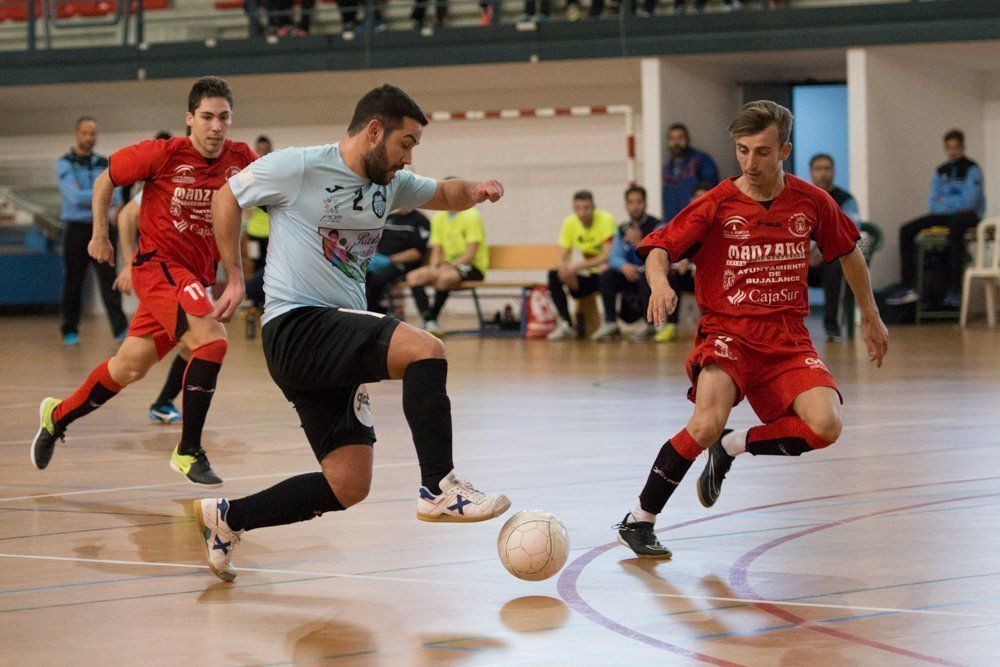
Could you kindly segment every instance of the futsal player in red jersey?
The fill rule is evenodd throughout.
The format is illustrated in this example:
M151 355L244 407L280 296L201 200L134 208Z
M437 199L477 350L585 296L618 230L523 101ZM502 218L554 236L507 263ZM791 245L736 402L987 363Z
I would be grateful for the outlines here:
M88 252L98 261L114 263L114 251L108 238L107 211L114 187L145 181L140 218L142 234L131 272L132 284L140 303L126 337L115 356L98 365L79 388L66 399L45 398L40 405L41 426L31 445L33 465L42 470L49 464L56 445L72 422L95 410L128 385L140 379L181 340L192 351L183 379L183 422L181 440L171 455L171 466L193 483L213 487L221 484L201 446L201 434L227 347L225 326L213 318L208 289L214 282L219 257L213 233L211 206L213 195L227 180L258 157L247 145L226 139L232 120L233 95L225 81L216 77L203 77L194 84L189 95L186 121L191 130L189 137L145 141L119 150L111 156L108 169L94 183L93 210L96 217Z
M804 320L809 312L806 281L811 240L815 240L826 261L839 260L862 313L862 329L870 360L880 367L888 346L888 335L873 298L866 263L857 245L858 229L825 191L782 171L782 162L789 156L792 113L771 100L745 104L730 126L743 176L726 180L681 211L669 224L647 236L637 250L644 259L652 293L647 316L658 327L675 308L678 300L667 279L670 263L689 257L697 265L696 296L702 313L693 350L685 364L692 385L687 396L696 405L688 424L661 447L636 506L617 527L619 540L641 557L670 558L672 553L658 541L654 531L655 519L698 455L708 448L708 461L696 487L703 506L714 506L734 458L739 454L795 456L831 445L841 435L840 396L836 383L812 345ZM745 397L763 424L743 431L723 430L732 408Z

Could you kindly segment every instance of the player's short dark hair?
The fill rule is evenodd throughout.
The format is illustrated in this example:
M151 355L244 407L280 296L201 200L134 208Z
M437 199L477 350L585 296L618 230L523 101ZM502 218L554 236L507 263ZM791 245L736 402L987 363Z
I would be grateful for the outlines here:
M405 92L399 88L389 84L385 84L366 93L358 102L348 128L348 135L353 136L360 132L373 120L378 120L388 133L401 126L405 118L410 118L416 121L422 126L426 126L429 121L417 103Z
M188 103L188 112L193 114L204 99L218 97L225 98L232 109L234 105L232 92L226 81L221 78L213 76L207 76L199 79L193 85L189 94Z
M960 145L964 146L965 142L965 138L964 134L961 130L957 129L950 129L944 136L944 142L952 140L957 140Z
M574 193L573 198L575 202L577 200L594 202L594 198L592 192L588 190L581 190Z
M780 143L782 146L790 140L793 121L793 116L790 110L781 105L769 100L758 100L744 104L729 126L729 134L735 138L757 134L765 130L772 125L776 126Z
M265 142L269 144L271 144L272 143L270 139L267 135L260 135L256 138L255 143Z
M90 116L80 116L76 121L75 125L75 129L79 129L82 123L87 122L92 122L96 123L96 119Z
M172 134L167 131L162 130L157 132L154 136L154 140L166 140L172 138Z
M810 158L809 165L811 169L817 161L825 159L830 162L831 166L835 166L835 162L832 156L826 153L817 153Z
M637 185L630 185L626 190L624 195L627 200L628 195L633 193L637 193L641 195L644 201L648 200L647 199L647 193L645 188L641 186Z
M690 134L689 130L685 124L681 123L675 123L670 125L668 129L668 133L674 130L682 130L687 138L690 139Z

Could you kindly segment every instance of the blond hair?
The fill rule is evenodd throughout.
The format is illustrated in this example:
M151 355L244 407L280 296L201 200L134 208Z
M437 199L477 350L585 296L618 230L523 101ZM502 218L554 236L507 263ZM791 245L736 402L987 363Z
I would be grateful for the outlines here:
M729 134L735 138L757 134L765 130L772 125L776 126L780 142L782 146L790 140L793 121L793 115L789 109L770 100L758 100L744 104L729 126Z

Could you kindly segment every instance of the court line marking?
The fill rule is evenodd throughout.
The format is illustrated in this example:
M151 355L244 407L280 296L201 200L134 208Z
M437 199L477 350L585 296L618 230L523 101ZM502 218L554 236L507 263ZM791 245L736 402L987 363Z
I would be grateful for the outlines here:
M210 570L210 566L203 564L193 564L147 561L137 561L37 555L25 554L0 553L0 558L39 560L50 561L139 566L199 570ZM248 567L239 567L239 572L251 572L273 574L282 574L336 578L384 581L407 583L431 584L438 586L457 583L453 581L441 581L372 575L339 573Z
M114 492L179 486L194 487L191 482L170 482L166 483L102 488L46 494L40 494L10 497L0 497L0 502L10 502L15 501L91 494L110 493ZM317 472L314 470L302 470L296 471L232 477L228 477L226 481L240 481L278 477L289 477L306 473ZM405 462L375 464L372 468L379 469L412 466L416 465L416 461L407 461Z
M558 596L575 611L599 626L630 639L697 660L718 664L720 660L711 656L703 655L676 645L667 643L617 622L600 612L584 599L576 584L586 567L598 557L620 545L615 541L591 549L567 564L557 579ZM661 533L720 519L784 506L878 493L997 480L1000 476L984 477L887 487L783 501L733 510L714 515L692 519L660 528L656 532ZM925 659L938 660L927 655Z
M949 612L921 609L889 608L862 606L813 603L794 602L779 600L765 600L757 598L744 598L705 596L663 593L640 593L646 596L709 601L742 603L754 605L761 604L771 604L781 606L789 606L856 611L884 612L889 613L904 613L930 615L952 616L993 619L997 616L971 613Z
M881 510L837 520L791 533L757 546L739 557L730 570L730 584L737 592L747 596L759 596L749 581L749 568L755 560L772 549L796 539L822 531L873 518L883 517L907 510L958 502L974 499L997 497L1000 493L989 493L937 500ZM766 613L809 630L861 645L904 656L937 664L956 665L952 661L922 654L833 628L825 627L816 622L794 614L764 600L760 600L753 604Z

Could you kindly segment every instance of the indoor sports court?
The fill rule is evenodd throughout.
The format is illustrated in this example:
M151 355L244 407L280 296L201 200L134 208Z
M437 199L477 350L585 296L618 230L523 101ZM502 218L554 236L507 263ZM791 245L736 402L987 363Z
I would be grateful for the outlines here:
M0 377L0 660L6 664L421 665L910 665L993 665L1000 662L1000 519L1000 335L996 326L1000 192L1000 8L985 0L882 2L815 0L563 5L462 2L414 8L410 3L233 5L178 1L127 8L0 2ZM266 327L277 284L261 278L270 303L262 308L248 292L225 327L228 347L208 409L190 400L191 363L176 390L177 422L207 410L200 440L222 487L199 486L173 465L186 427L154 414L175 353L119 393L87 395L100 408L74 421L42 470L37 457L40 400L68 397L136 335L118 330L94 271L84 272L78 324L66 311L71 242L91 207L86 183L66 189L61 163L91 159L79 135L82 119L96 126L95 156L111 156L162 131L181 141L191 83L203 75L220 75L232 89L230 140L258 147L264 135L276 150L334 143L346 136L357 98L388 81L414 97L429 120L412 152L412 172L435 179L500 180L504 196L477 205L490 261L484 277L455 286L432 326L403 277L370 306L443 341L456 475L510 498L510 510L482 522L416 517L426 489L404 380L366 382L376 437L370 492L358 505L312 519L248 530L231 547L235 581L217 578L209 536L191 504L201 498L239 499L320 469L297 412L268 372ZM746 172L727 127L745 102L771 99L795 114L784 173L812 182L816 156L828 158L835 182L855 201L858 244L889 339L881 368L870 362L871 330L861 324L864 300L831 302L822 280L801 294L817 365L829 370L843 399L839 439L827 448L736 457L715 505L698 502L703 453L676 487L655 521L655 536L673 557L643 558L619 540L619 523L649 509L640 493L693 411L685 365L700 333L697 298L678 288L677 320L645 329L645 318L609 317L600 292L569 298L573 337L549 341L558 324L551 273L563 255L591 257L560 243L561 223L574 214L588 230L579 191L622 226L603 252L628 243L628 186L643 186L646 213L669 221L679 159L671 138L681 123L691 147L714 161L719 182ZM508 572L522 565L509 535L525 509L551 514L568 536L568 548L546 527L544 580ZM956 238L934 193L958 197L958 182L981 212ZM727 417L751 454L751 436L762 421L745 399ZM281 204L271 199L268 268L282 261ZM244 266L259 260L248 210L241 234ZM432 220L421 264L441 257L434 212L416 207ZM905 225L928 214L944 216L908 238ZM119 298L126 318L143 306L136 290ZM615 270L608 254L584 275ZM353 257L321 246L332 266ZM115 273L131 264L118 243ZM220 267L214 300L230 281ZM88 162L92 181L107 167ZM610 320L615 333L592 339ZM196 113L190 145L200 146Z

